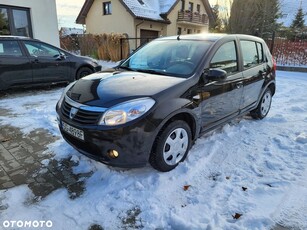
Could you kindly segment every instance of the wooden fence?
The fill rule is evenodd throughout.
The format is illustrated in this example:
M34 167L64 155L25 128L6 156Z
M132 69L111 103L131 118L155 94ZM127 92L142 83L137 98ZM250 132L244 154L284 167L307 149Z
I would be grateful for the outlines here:
M97 35L88 34L79 36L61 38L61 47L67 50L87 56L91 56L97 59L106 60L118 61L127 57L130 52L130 48L129 44L130 40L141 39L139 38L128 38L128 36L123 34L105 34ZM273 48L272 53L276 61L279 66L290 66L307 67L307 39L288 40L288 39L280 37L275 37L273 44L271 39L267 41L269 47Z

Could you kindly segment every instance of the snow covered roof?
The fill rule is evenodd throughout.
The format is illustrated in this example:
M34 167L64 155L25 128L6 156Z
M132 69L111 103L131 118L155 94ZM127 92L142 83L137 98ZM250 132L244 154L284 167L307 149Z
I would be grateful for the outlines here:
M155 20L159 20L164 21L164 20L161 16L161 14L163 14L167 13L170 9L177 1L178 0L158 0L160 1L154 0L122 0L122 1L131 12L137 17L145 18Z
M84 33L83 30L84 29L75 28L61 27L60 32L61 30L62 36L75 35L79 35Z

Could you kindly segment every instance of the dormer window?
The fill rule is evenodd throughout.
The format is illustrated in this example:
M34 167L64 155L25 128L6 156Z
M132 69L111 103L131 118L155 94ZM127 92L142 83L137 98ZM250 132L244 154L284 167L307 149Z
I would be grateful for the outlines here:
M142 5L144 5L144 2L142 0L138 0L138 2Z

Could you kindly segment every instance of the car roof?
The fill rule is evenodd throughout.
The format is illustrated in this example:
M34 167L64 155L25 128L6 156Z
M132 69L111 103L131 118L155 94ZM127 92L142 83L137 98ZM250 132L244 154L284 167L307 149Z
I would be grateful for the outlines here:
M38 39L34 39L29 37L21 36L6 35L2 35L1 34L0 39L7 40L14 40L12 39L19 40L36 40Z
M199 34L195 34L181 35L165 37L158 38L157 40L176 40L174 39L181 40L197 40L210 41L214 42L219 40L223 38L236 38L258 40L262 40L261 38L249 35L241 34L231 34L213 33L203 33Z

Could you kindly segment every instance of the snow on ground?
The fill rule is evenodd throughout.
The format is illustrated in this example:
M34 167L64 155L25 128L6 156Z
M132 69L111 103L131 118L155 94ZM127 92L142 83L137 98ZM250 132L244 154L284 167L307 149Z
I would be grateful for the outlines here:
M49 146L57 158L73 156L71 160L80 164L74 168L75 172L94 172L86 182L86 191L81 197L71 200L66 190L57 190L39 202L32 204L27 202L33 195L26 185L0 191L0 201L9 208L1 211L0 224L5 220L52 220L54 229L86 229L95 222L107 229L129 228L162 229L269 229L276 224L297 229L307 229L307 89L307 73L277 72L277 92L273 99L272 109L266 118L260 121L253 120L246 116L202 136L193 147L187 159L174 170L167 173L160 173L148 166L144 168L127 170L112 168L86 158L73 149L61 139ZM60 136L56 121L55 104L64 89L46 91L39 91L32 95L25 93L21 97L11 96L0 100L0 107L10 110L13 117L0 117L1 125L8 124L20 127L25 134L34 129L44 127L54 134ZM134 226L129 225L129 218L135 222ZM240 217L236 220L233 216Z

